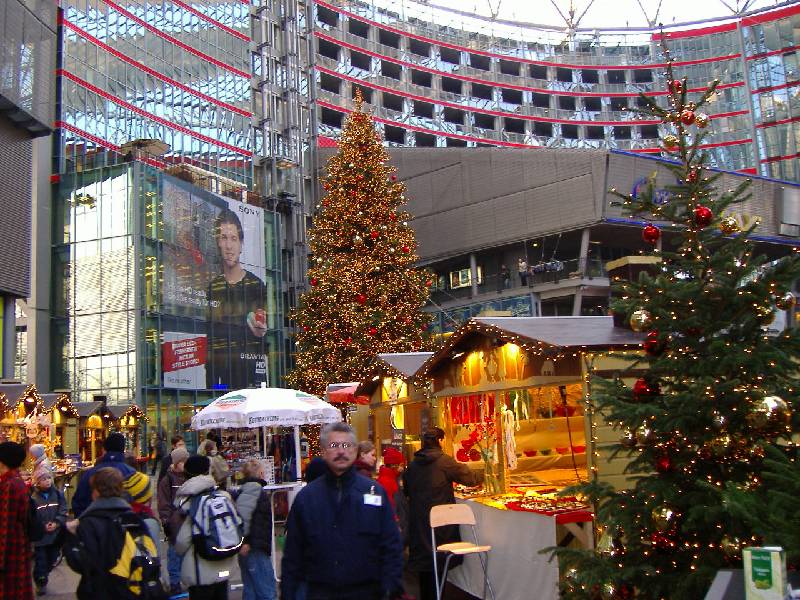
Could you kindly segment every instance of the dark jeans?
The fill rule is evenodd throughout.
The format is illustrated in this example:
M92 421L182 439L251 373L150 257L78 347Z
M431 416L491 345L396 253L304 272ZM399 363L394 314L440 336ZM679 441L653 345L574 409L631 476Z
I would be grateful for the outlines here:
M189 596L190 600L228 600L228 581L224 581L208 585L200 586L192 586L188 588Z
M351 586L346 588L333 588L329 586L321 586L313 583L308 586L307 600L381 600L381 593L379 584L369 585Z
M50 544L52 545L34 546L34 560L33 577L36 582L42 584L47 582L49 574L58 558L60 550L60 545L56 544Z

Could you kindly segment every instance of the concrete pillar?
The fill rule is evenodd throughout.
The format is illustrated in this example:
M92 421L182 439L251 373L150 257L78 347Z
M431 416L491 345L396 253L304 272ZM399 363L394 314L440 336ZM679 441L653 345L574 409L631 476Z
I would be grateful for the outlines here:
M580 276L584 277L588 271L588 253L590 238L590 228L584 228L582 232L579 259L578 271L580 272ZM574 296L572 314L574 316L580 316L581 312L582 296L582 286L579 286Z
M474 298L478 296L478 282L477 261L475 253L470 253L470 258L469 256L470 264L471 290L471 297Z
M2 375L4 379L14 379L14 367L16 348L16 318L15 314L16 306L16 299L11 296L3 296L3 313L2 354Z

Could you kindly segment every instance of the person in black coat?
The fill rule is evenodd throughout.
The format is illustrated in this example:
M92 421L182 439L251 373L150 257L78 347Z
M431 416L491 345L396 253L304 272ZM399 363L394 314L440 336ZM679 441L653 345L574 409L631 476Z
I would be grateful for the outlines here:
M157 483L160 483L164 476L168 473L172 463L172 459L171 452L180 446L185 448L186 446L183 436L179 435L176 435L171 438L171 447L170 452L165 455L161 460L159 473Z
M328 466L327 472L304 487L298 494L292 506L287 523L287 535L282 563L281 600L296 600L303 581L308 584L307 600L379 600L399 598L403 593L402 573L403 559L400 535L388 497L379 484L355 472L356 444L352 428L347 423L334 423L323 428L320 438L324 458Z
M433 570L430 525L430 513L433 506L456 503L452 483L458 483L468 486L478 486L483 480L483 472L471 470L442 451L440 443L444 436L444 431L437 427L426 432L423 436L422 449L417 452L403 475L404 490L409 502L409 520L408 531L409 551L408 570L419 573L421 600L435 600L436 596ZM436 545L460 541L458 526L447 526L436 529ZM455 556L450 562L451 567L461 563ZM444 563L443 558L440 562L440 574Z

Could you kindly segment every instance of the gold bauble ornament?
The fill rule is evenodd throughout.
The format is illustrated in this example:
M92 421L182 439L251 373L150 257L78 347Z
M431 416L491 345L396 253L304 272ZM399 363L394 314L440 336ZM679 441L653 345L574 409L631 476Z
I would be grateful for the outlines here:
M786 426L790 419L790 411L787 403L781 398L777 396L766 396L756 403L753 410L746 417L747 423L753 428L758 430L777 427L778 428Z
M663 138L663 144L666 149L672 151L677 149L679 145L679 141L678 137L672 134L669 134Z
M637 332L641 332L650 329L652 325L652 316L647 310L639 309L632 313L629 322L631 329Z
M792 292L788 292L776 299L775 303L778 309L783 310L788 310L795 306L796 302L796 298Z
M719 224L719 228L722 233L726 235L730 235L742 231L735 217L731 216L726 216L721 220Z
M724 535L720 542L720 548L725 556L729 559L739 558L742 548L742 542L735 536Z
M702 129L708 126L710 122L710 118L707 114L698 112L699 113L695 113L695 122L696 126Z
M668 506L663 505L653 509L651 515L657 530L661 532L666 532L674 526L678 517L678 513Z
M772 323L775 319L775 312L771 306L760 306L755 309L756 316L762 325L768 325Z
M731 447L732 443L732 438L728 435L722 435L711 440L709 447L712 455L718 458L726 455Z
M649 445L655 441L655 435L652 429L646 425L642 425L636 429L635 435L637 443L642 446Z

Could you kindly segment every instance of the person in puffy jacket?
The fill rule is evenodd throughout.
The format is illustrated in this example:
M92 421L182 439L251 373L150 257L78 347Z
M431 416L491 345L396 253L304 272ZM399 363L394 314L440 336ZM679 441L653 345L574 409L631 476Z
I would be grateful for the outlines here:
M239 493L236 499L236 507L243 520L244 532L244 542L238 557L243 583L243 600L275 600L277 596L274 571L271 561L272 539L272 519L271 498L269 492L265 490L264 469L263 463L255 458L244 464L243 471L244 479L241 484Z
M166 474L158 483L157 497L158 513L168 542L167 563L171 595L178 595L181 591L181 571L182 559L175 549L175 539L184 519L184 514L174 505L178 489L186 482L184 466L189 454L184 446L177 446L170 454L171 462Z
M31 493L31 497L36 508L36 518L45 534L38 541L34 542L34 564L33 575L38 594L44 594L47 586L49 575L58 559L61 547L60 538L67 519L67 503L63 493L53 485L53 477L47 469L42 469L36 479Z
M74 495L72 499L72 511L75 517L79 517L92 501L92 494L89 483L93 475L101 468L110 467L117 469L122 476L123 480L131 476L136 470L127 464L125 460L125 437L120 433L116 432L110 434L104 442L104 453L94 466L83 473L80 478Z
M209 561L201 557L194 547L192 518L186 517L177 534L175 545L176 550L183 558L181 572L181 581L189 590L189 600L228 600L228 581L235 564L235 557L214 561ZM175 507L188 514L192 499L197 496L209 493L217 488L216 482L210 474L211 462L207 456L194 455L185 461L184 468L186 481L176 492Z

